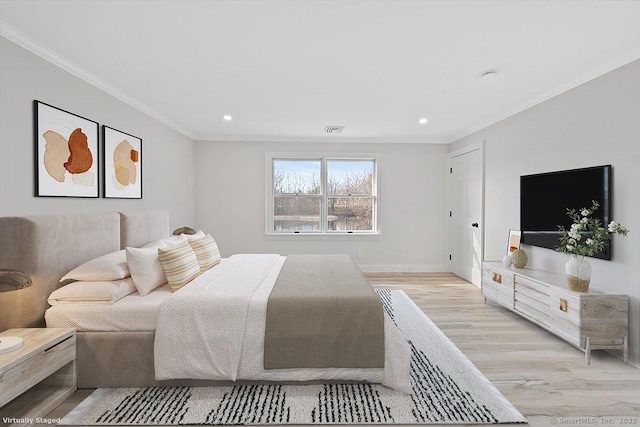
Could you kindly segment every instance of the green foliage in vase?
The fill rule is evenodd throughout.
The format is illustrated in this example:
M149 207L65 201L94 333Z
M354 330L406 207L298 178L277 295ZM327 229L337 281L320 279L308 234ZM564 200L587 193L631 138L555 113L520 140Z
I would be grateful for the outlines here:
M612 221L605 228L599 219L591 217L598 210L600 206L598 202L592 200L592 205L590 208L584 207L579 210L571 209L567 209L567 215L572 219L573 223L569 230L563 226L559 226L560 238L560 246L555 249L560 252L584 256L593 256L600 252L604 249L606 241L610 239L613 234L617 234L625 236L628 234L628 230L619 223Z

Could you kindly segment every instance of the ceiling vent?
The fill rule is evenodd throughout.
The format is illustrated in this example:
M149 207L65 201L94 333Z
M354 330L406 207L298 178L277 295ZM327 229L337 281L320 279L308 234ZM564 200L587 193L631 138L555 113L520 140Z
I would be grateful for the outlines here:
M325 129L325 133L332 134L337 134L342 133L343 129L344 131L345 126L326 126Z

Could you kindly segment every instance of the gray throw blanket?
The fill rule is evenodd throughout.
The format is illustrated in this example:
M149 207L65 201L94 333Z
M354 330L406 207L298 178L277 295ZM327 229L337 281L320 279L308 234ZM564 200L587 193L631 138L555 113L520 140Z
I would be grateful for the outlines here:
M268 300L264 350L264 369L302 368L384 368L384 321L381 301L369 283L348 255L289 255Z

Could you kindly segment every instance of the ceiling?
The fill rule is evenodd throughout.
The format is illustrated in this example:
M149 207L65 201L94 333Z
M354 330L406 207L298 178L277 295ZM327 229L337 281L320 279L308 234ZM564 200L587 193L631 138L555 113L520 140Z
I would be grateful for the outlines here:
M106 91L195 140L421 142L447 144L640 57L640 1L626 1L192 1L104 0L82 1L0 1L0 34ZM345 126L343 133L326 134L325 126ZM491 77L479 77L487 70L498 72ZM417 122L427 117L427 124Z

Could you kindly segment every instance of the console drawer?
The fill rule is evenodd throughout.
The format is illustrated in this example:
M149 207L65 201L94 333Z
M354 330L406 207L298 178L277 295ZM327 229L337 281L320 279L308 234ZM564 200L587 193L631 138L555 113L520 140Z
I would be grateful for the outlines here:
M515 286L516 292L529 293L531 296L540 294L540 298L545 298L548 303L548 297L550 293L550 288L548 285L523 277L516 274L515 281Z
M485 264L483 266L482 283L483 295L487 298L492 300L510 309L513 309L513 272L509 267L499 268Z
M538 303L526 297L518 299L516 295L515 310L520 313L524 315L545 326L549 326L550 318L548 311L548 307L545 308Z
M515 304L514 303L515 310L524 314L528 317L545 326L549 325L550 318L549 313L549 286L520 276L516 275L515 280L514 294Z
M552 319L556 319L571 323L576 326L580 326L580 311L581 313L580 301L577 297L556 291L557 290L551 290L549 298L550 299L549 306Z

